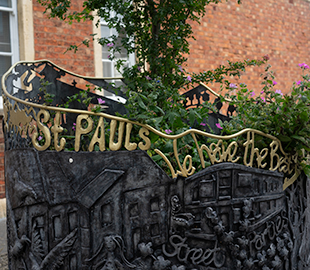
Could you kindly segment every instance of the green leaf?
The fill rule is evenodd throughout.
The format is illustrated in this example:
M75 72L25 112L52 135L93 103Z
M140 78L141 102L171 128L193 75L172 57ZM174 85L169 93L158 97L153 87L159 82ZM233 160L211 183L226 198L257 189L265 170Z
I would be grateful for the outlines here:
M297 135L292 135L291 137L300 141L304 144L309 147L309 144L305 138Z
M145 110L147 110L147 108L145 104L144 104L142 100L138 95L137 100L138 98L138 103L141 108Z

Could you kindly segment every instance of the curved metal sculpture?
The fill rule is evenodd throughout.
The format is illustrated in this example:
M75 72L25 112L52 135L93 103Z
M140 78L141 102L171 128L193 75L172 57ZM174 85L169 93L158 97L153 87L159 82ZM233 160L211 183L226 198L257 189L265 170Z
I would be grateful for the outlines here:
M308 220L308 195L305 188L307 181L300 174L295 156L289 156L283 151L280 140L256 130L247 129L230 136L220 136L194 129L175 135L168 135L149 126L109 114L112 108L125 111L122 105L95 92L100 87L111 91L115 89L107 82L113 78L98 79L79 76L64 70L48 61L16 63L3 77L4 123L5 144L6 190L8 205L8 240L10 269L131 269L295 269L308 269L310 260L307 242L301 237L309 235L304 222ZM154 148L152 141L153 135L173 144L173 155L167 156L163 149ZM191 139L193 151L188 155L180 151L180 141L184 138ZM156 165L146 153L161 159L161 164L169 174ZM266 143L264 149L258 149L254 143L257 136ZM99 105L105 112L94 112L89 109ZM86 105L78 101L80 96L89 101Z

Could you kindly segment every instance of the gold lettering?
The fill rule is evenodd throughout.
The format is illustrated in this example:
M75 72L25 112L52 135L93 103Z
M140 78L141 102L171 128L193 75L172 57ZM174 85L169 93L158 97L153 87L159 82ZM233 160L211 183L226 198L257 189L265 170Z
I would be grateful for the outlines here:
M64 149L66 143L66 139L65 138L61 138L60 141L60 146L59 143L58 139L59 133L61 133L63 131L63 127L60 126L60 124L61 112L57 112L54 120L54 124L51 128L52 134L53 132L54 140L54 146L56 150L56 151L60 151Z
M85 114L82 114L78 116L76 120L76 124L75 141L75 151L79 151L80 147L80 143L81 137L82 134L86 134L92 131L93 125L93 121L89 115ZM85 128L82 127L82 121L85 120L87 121L87 127Z
M93 136L89 145L89 150L91 153L94 149L95 144L98 143L99 145L99 150L101 151L105 151L105 131L103 117L100 117L98 123L96 130ZM100 132L100 136L99 138L99 134Z
M226 161L234 163L238 161L240 157L238 157L235 159L233 159L236 153L237 153L238 145L236 141L234 141L230 143L226 151L228 154L228 160ZM233 153L231 153L231 148L234 147Z
M176 174L174 169L171 163L168 159L159 149L155 149L154 151L163 158L166 163L168 166L171 172L172 176L172 178L176 178L177 176L177 174Z
M131 143L130 141L130 137L132 128L132 124L131 123L127 123L126 128L125 146L126 149L130 151L135 150L137 148L137 144L135 143Z
M44 135L44 139L45 139L44 145L41 146L38 142L37 139L39 134L37 129L36 127L32 137L32 143L35 148L40 151L46 150L50 145L51 141L51 137L49 128L46 126L42 124L48 122L50 115L48 111L44 110L40 110L37 115L36 117L37 127L41 130ZM41 123L41 121L41 115L43 115L43 118Z
M138 147L142 150L147 150L149 149L151 145L151 143L150 139L146 136L149 135L149 130L145 129L147 128L142 127L139 131L139 135L141 139L143 139L145 143L139 142Z
M278 150L279 144L277 141L273 140L271 144L270 145L271 150L270 153L270 169L268 169L274 171L278 169L280 165L280 158L278 154L276 154L277 150ZM276 163L275 167L273 166L274 162L274 158L276 158L276 162L274 163Z
M118 134L118 142L116 143L114 143L114 137L115 137L117 121L115 120L111 120L110 130L110 134L109 145L110 150L115 151L119 150L121 148L122 144L123 137L124 131L125 122L121 122L119 123Z
M254 132L247 132L247 140L243 145L245 146L244 161L244 165L250 167L254 166L253 165L253 161L255 153L258 157L259 156L259 152L258 148L254 148ZM247 161L248 157L249 154L250 161L249 162ZM251 146L251 149L249 153L249 150L249 146Z

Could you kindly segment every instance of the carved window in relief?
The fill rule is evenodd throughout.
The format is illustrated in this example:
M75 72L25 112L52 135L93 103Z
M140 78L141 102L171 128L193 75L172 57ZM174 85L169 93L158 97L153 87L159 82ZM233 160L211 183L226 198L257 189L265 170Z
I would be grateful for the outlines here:
M35 230L39 233L41 241L42 241L43 245L45 244L45 218L42 214L42 216L38 216L33 218L32 225L32 227L35 227Z
M141 229L139 228L137 228L133 230L132 239L133 246L135 250L137 249L139 242L140 244L141 238Z
M78 218L77 211L73 211L75 212L69 212L68 214L69 228L70 232L74 230L74 229L78 227Z
M153 224L151 224L150 229L150 233L152 237L155 237L160 235L160 231L159 224L157 223Z
M156 212L160 210L159 202L159 198L157 197L153 198L150 200L150 208L151 212Z
M139 216L139 210L138 203L133 203L129 205L129 211L130 217L135 217Z
M199 186L197 185L193 187L192 190L192 201L193 203L197 202L198 204L199 200Z
M58 216L54 216L53 219L53 224L54 238L55 240L59 240L62 239L62 227L60 215Z
M101 223L103 227L106 226L111 225L113 217L112 210L112 206L110 202L103 205L102 204L101 211Z

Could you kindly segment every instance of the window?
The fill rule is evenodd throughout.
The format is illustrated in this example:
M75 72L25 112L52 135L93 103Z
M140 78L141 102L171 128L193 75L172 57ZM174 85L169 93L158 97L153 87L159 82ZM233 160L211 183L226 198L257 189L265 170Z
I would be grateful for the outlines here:
M129 66L134 65L135 61L134 54L132 54L128 55L126 49L121 49L121 51L115 55L115 59L111 60L110 61L109 55L110 57L109 47L107 46L102 46L102 59L103 73L103 77L121 77L121 74L117 71L116 66L116 62L118 59L125 60L125 65ZM116 29L112 28L109 28L107 24L104 20L101 20L100 26L101 36L103 38L107 38L113 35L119 36L118 37L120 43L122 36L126 33L117 33ZM122 85L122 84L121 80L114 80L111 82L115 83L116 88L117 87ZM113 99L118 100L112 96L111 97L111 93L105 91L104 95Z
M18 34L17 11L17 0L0 0L0 78L15 62L19 61L19 51ZM1 102L1 108L2 106L2 96L0 100ZM2 88L0 83L0 89L2 93Z

